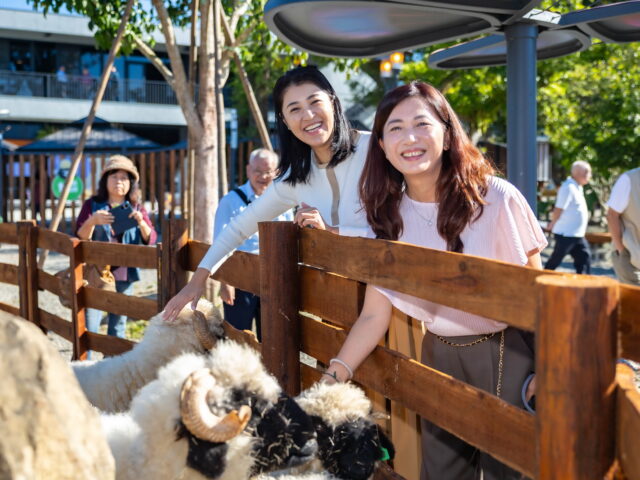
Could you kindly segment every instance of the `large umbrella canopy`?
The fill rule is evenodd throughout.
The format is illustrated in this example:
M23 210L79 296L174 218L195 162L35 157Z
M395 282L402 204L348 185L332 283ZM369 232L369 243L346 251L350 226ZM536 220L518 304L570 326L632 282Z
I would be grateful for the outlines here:
M152 141L118 128L113 127L106 120L96 117L92 130L87 140L84 150L86 152L101 152L110 153L147 150L160 148L160 145ZM73 152L80 139L84 119L80 119L64 128L46 136L39 140L16 150L16 153L36 153Z

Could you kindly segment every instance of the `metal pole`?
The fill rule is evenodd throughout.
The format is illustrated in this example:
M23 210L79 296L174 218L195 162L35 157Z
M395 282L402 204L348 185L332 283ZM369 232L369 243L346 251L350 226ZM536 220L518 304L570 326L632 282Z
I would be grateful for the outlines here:
M527 23L516 23L506 27L505 31L507 50L507 172L508 180L520 190L535 213L537 212L537 157L536 153L537 117L536 99L537 95L536 74L536 41L538 34L538 29L536 25Z

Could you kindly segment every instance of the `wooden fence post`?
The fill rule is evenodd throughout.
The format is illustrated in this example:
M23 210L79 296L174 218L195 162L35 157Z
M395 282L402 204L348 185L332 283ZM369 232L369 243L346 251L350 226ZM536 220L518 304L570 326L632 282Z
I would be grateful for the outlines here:
M89 349L86 322L86 314L85 301L83 291L83 276L84 261L82 254L82 244L80 240L76 238L70 238L70 253L69 257L70 271L70 287L71 315L73 338L73 360L85 360Z
M38 325L38 321L37 268L36 250L37 232L34 219L26 221L21 221L17 223L17 229L19 250L18 269L19 302L20 306L20 316Z
M166 219L162 216L162 249L161 258L162 280L158 288L162 290L163 308L167 301L180 291L187 282L187 271L184 267L187 261L188 229L188 222L184 219L176 219L172 216Z
M617 309L619 301L618 284L611 278L579 276L544 276L537 278L539 290L536 363L537 383L536 405L538 468L538 480L588 480L602 479L614 460L615 428L615 377Z
M278 380L285 391L291 395L297 395L300 390L300 368L299 361L300 339L300 327L298 318L299 304L298 245L298 227L290 222L261 222L259 226L260 250L260 284L262 343L262 355L265 366Z

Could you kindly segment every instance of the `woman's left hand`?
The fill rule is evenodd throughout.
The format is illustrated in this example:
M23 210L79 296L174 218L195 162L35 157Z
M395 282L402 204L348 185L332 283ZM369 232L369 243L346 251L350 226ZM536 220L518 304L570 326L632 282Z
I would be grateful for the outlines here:
M318 210L314 207L312 207L303 202L296 212L294 223L302 227L308 227L322 230L326 230L327 226Z
M129 216L129 218L131 218L135 219L139 226L144 220L143 214L140 211L136 210L134 210Z

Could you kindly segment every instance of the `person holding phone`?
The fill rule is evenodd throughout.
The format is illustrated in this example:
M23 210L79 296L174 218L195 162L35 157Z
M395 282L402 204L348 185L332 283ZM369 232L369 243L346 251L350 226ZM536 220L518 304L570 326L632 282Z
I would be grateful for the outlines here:
M114 155L109 158L102 171L97 194L85 201L78 216L76 235L81 239L115 243L152 245L156 242L157 234L143 206L131 200L132 186L140 179L137 169L130 159L122 155ZM133 292L132 283L140 279L140 273L138 268L122 266L111 266L111 272L115 279L116 291L129 295ZM125 338L126 316L108 313L108 335ZM111 212L117 208L132 209L128 217L135 221L130 227L122 231L114 228L115 215ZM88 307L86 314L87 329L91 332L97 332L102 318L102 312Z

